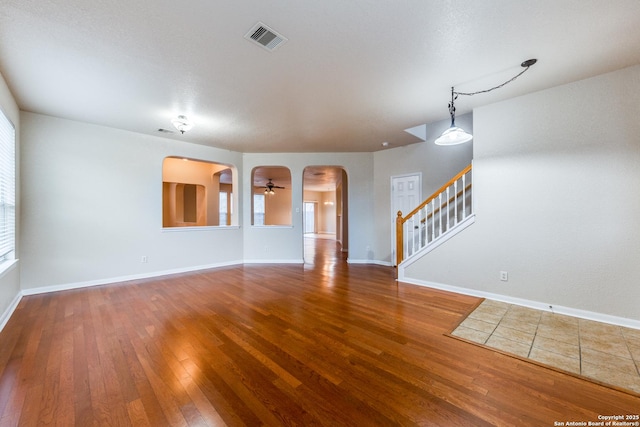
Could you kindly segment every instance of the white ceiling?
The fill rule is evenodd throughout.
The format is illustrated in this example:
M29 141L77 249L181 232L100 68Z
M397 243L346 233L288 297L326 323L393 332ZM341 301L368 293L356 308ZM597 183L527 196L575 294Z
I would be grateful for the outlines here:
M460 115L475 107L640 63L640 0L454 0L450 1L420 0L387 1L381 0L246 0L242 1L184 0L178 3L164 0L1 0L0 5L0 70L23 110L244 152L304 152L377 151L386 140L390 148L420 141L402 129L446 119L451 85L462 91L477 91L501 83L521 70L519 63L533 57L540 61L518 80L489 94L461 98L455 103ZM271 53L243 37L259 20L289 39ZM172 129L170 120L178 114L185 114L195 122L194 129L183 135L158 133L159 128Z

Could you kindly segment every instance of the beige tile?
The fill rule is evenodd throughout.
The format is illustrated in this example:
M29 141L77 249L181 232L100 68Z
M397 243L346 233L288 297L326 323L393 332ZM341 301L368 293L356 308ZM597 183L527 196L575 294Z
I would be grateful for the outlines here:
M494 313L499 314L503 314L507 312L511 305L506 303L501 302L492 300L485 300L480 304L479 308L485 309L489 309L493 310Z
M547 312L543 312L540 321L540 325L556 328L565 332L578 334L578 318L563 315L555 314Z
M571 344L537 335L533 343L533 349L537 349L558 354L563 356L572 358L580 360L580 347L575 344Z
M632 375L619 371L608 369L599 365L596 365L583 361L582 366L582 375L599 381L604 383L613 385L631 390L640 393L640 376L636 375Z
M486 299L480 304L483 305L495 307L499 307L502 308L506 311L511 305L511 304L499 301L488 299Z
M581 347L581 359L583 364L586 363L599 366L605 369L620 371L625 373L628 375L638 376L638 371L632 359L617 357L610 354L601 352L587 348Z
M580 373L580 360L572 357L568 357L554 352L544 350L540 348L532 347L529 358L552 367L578 374Z
M631 359L631 355L628 349L627 344L621 335L602 336L601 338L596 338L589 336L585 337L581 333L580 338L580 344L581 348L586 348L613 355L622 358Z
M640 338L636 337L635 334L627 332L623 328L622 333L622 334L625 339L625 340L629 346L640 347Z
M464 326L468 328L488 333L492 333L496 326L495 324L489 323L469 317L463 321L459 326Z
M499 323L502 318L507 311L508 307L504 307L496 306L489 304L485 304L484 302L474 310L469 316L469 317L477 319L496 324Z
M562 342L574 345L579 345L579 339L578 334L551 326L539 324L537 329L536 335Z
M490 335L489 333L484 332L462 326L460 326L453 331L451 335L466 339L475 343L484 344L487 340Z
M627 342L627 347L632 357L632 358L636 363L636 364L640 366L640 345L637 346L633 344Z
M530 332L520 330L507 327L503 325L499 325L492 334L494 335L509 339L513 341L521 342L530 346L532 344L535 334Z
M500 323L500 326L503 326L525 332L534 334L538 327L538 325L524 321L512 318L508 319L507 318L503 318Z
M622 336L622 332L620 327L616 325L609 324L583 319L579 319L579 323L580 333L581 336L587 336L595 338L598 338L614 336Z
M514 320L527 323L538 324L540 320L541 315L541 311L532 309L525 307L520 306L512 305L507 312L504 317L506 319Z
M523 357L527 357L530 349L530 345L524 344L520 342L510 340L496 335L493 335L487 340L486 345L503 351L509 353L517 355Z
M620 329L623 335L626 339L632 339L637 340L640 344L640 329L636 329L624 327L620 327Z
M502 318L502 316L489 313L477 312L475 311L469 315L469 318L473 318L474 319L479 320L496 325L499 323Z

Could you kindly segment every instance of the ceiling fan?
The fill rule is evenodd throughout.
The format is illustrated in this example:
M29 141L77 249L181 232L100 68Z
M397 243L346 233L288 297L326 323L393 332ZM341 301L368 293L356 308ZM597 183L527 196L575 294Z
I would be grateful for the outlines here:
M273 183L271 178L269 178L267 183L265 186L265 194L273 195L275 193L273 189L275 188L279 189L283 189L286 187L278 186Z

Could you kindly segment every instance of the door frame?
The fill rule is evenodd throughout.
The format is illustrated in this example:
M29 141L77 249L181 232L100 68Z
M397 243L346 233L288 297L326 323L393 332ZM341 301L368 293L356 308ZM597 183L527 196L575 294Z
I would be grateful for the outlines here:
M418 183L419 203L422 202L422 172L412 172L414 173L399 174L390 176L390 199L391 221L390 233L391 239L391 265L395 265L396 259L396 226L397 210L394 205L394 180L399 178L418 177ZM405 215L409 212L402 212Z

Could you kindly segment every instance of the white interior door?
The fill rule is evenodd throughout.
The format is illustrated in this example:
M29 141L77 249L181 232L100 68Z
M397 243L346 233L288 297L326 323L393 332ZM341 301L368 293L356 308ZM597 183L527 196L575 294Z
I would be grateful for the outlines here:
M407 175L393 176L391 178L391 238L392 248L391 252L392 256L391 262L395 265L396 253L396 220L398 211L401 211L404 217L422 202L421 181L422 183L421 173L416 173Z

